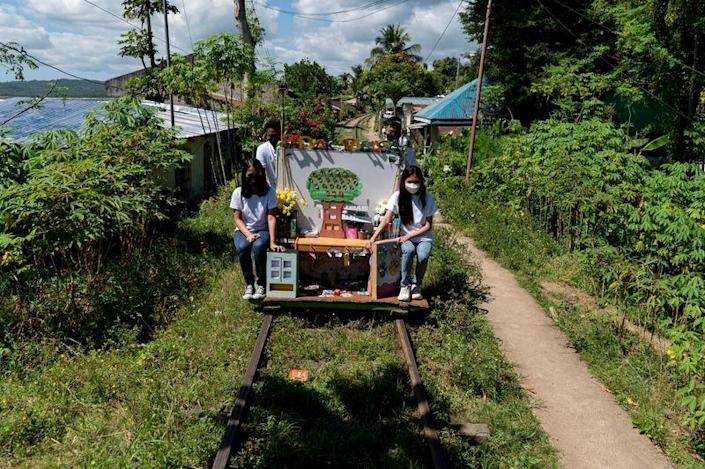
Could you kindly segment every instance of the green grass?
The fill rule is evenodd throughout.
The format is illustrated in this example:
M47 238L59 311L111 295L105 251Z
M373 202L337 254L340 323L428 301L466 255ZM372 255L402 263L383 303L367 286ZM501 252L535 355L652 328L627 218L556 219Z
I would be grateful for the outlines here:
M276 318L269 348L267 365L261 372L247 429L249 435L235 462L235 467L426 467L431 464L428 450L419 433L420 427L404 364L397 348L393 323L383 315L365 316L345 315L285 316ZM502 356L495 339L481 314L474 307L478 292L467 290L467 277L477 275L477 271L464 263L456 245L445 234L437 238L436 252L429 274L429 292L450 288L455 297L437 302L430 316L410 320L410 331L417 353L420 370L436 419L443 424L442 441L453 467L550 467L556 464L553 450L530 410L530 406L510 366ZM448 422L478 422L490 424L491 436L483 445L472 445L447 426ZM306 383L289 382L285 377L289 368L307 368L312 376Z
M667 359L652 350L649 345L625 331L620 331L619 326L601 311L593 311L544 294L539 284L543 280L548 279L571 284L594 294L589 274L583 266L578 255L569 252L545 233L533 226L521 211L494 204L490 195L465 189L450 182L435 188L445 215L456 226L471 235L478 245L505 266L515 272L520 282L546 309L553 308L558 325L592 371L613 393L617 401L629 414L635 426L665 451L673 464L679 467L703 467L703 462L696 452L701 449L698 435L684 430L679 424L682 412L675 395L680 379L667 366Z
M23 370L5 370L0 383L0 466L182 467L207 465L216 453L228 409L238 388L262 318L239 298L243 283L232 252L223 249L231 226L225 200L207 202L196 218L182 225L207 240L203 247L218 259L200 290L177 313L172 323L146 343L125 340L122 345L90 352L67 348L44 352L55 356L51 361L41 361ZM430 462L404 364L398 352L393 324L386 315L332 314L282 315L275 320L264 365L255 386L254 401L245 426L246 436L233 463L234 467L308 467L326 465L338 467L426 467ZM474 446L444 424L441 434L445 450L454 467L555 467L556 456L530 409L531 405L476 305L482 292L467 285L477 285L478 274L447 235L439 233L429 273L428 292L436 297L432 314L410 320L410 331L432 408L439 422L464 421L489 424L491 435L485 443ZM291 382L285 377L288 368L309 368L312 378L306 383Z

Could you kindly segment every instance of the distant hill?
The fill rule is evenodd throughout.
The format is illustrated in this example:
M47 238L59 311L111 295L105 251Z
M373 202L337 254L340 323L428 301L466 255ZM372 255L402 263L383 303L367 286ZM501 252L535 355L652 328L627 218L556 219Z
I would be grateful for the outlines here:
M81 80L65 79L55 80L59 87L66 88L59 92L55 92L51 95L57 97L82 98L95 98L106 97L104 84L97 84ZM39 80L32 80L28 81L22 81L0 82L0 97L28 97L44 95L49 90L50 84L55 81Z

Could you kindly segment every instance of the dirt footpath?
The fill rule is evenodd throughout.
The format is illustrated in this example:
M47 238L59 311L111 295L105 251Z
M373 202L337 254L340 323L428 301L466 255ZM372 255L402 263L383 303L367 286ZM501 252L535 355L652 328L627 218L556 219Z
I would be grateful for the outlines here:
M482 269L485 285L490 289L490 298L482 307L488 311L488 319L501 344L506 357L515 364L523 385L541 404L534 412L560 454L563 466L567 468L667 468L672 467L665 455L633 426L627 413L619 407L610 393L589 371L587 366L569 345L566 338L531 295L520 286L511 272L504 268L475 246L471 239L458 235L459 241L468 247Z

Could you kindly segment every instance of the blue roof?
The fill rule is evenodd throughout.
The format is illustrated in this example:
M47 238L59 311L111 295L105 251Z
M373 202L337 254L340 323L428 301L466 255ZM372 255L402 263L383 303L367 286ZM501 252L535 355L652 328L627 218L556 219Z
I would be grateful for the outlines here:
M477 80L477 78L469 83L459 88L433 104L432 104L415 114L414 119L421 122L433 124L469 124L472 120L472 115L474 108ZM487 81L483 79L483 86L487 86Z
M11 120L3 129L8 131L6 135L10 140L21 142L28 140L33 134L51 130L64 129L80 130L86 114L96 109L107 100L103 99L70 99L50 98L43 101L39 108L32 109ZM186 106L175 106L175 125L178 129L178 138L187 138L205 135L226 129L227 125L222 122L223 114L217 113L220 123L215 127L212 112ZM21 104L28 98L0 98L0 123L20 112L28 104ZM156 108L156 115L161 118L165 127L170 126L170 114L167 104L143 101L142 106ZM231 123L231 127L238 128L238 124Z

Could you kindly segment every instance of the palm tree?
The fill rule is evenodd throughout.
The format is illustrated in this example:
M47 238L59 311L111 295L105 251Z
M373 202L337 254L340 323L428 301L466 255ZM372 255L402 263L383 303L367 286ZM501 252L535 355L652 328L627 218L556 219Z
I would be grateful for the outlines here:
M350 85L352 93L356 98L359 94L360 88L360 83L362 76L364 72L364 69L362 65L359 64L351 67L351 71L353 72L351 81Z
M389 55L397 54L402 55L416 62L420 62L422 59L418 54L422 47L418 44L409 44L411 37L407 31L399 25L390 24L384 27L380 32L380 36L375 38L375 46L371 51L370 58L366 61L370 65L374 64L379 58Z

